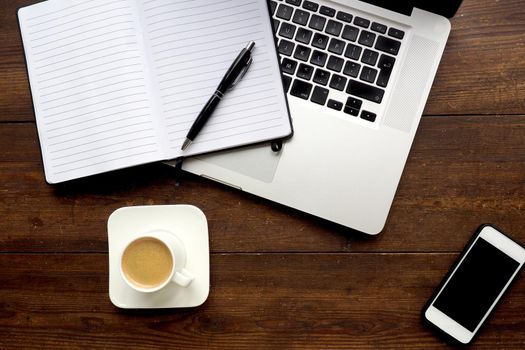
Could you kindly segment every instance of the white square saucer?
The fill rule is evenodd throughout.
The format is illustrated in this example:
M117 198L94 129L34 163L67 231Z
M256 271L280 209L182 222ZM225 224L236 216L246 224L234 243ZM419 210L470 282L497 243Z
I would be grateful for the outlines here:
M194 307L203 304L209 295L209 249L207 220L203 212L195 206L187 205L159 205L157 206L140 206L119 208L111 214L108 220L109 277L109 294L111 302L119 308L133 309ZM194 274L195 278L188 287L181 287L172 282L157 292L149 293L143 293L136 291L128 286L122 277L119 268L119 261L120 255L126 244L136 237L155 230L168 231L175 234L184 245L186 250L186 262L184 267Z

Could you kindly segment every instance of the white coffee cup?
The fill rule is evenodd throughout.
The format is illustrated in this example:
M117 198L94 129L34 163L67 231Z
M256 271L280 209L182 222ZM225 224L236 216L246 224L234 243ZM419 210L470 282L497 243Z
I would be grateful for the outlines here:
M154 230L135 237L127 243L120 255L119 264L119 269L122 277L127 284L133 289L139 292L149 293L158 291L165 287L172 282L182 287L188 287L195 278L192 272L185 268L186 260L186 251L183 243L171 232L163 230ZM163 272L156 283L149 285L133 279L132 275L138 275L132 270L137 270L143 275L149 274L158 275L161 270ZM122 262L126 253L126 263ZM141 258L149 260L140 261ZM170 261L171 266L168 266L169 259ZM154 263L158 263L156 269Z

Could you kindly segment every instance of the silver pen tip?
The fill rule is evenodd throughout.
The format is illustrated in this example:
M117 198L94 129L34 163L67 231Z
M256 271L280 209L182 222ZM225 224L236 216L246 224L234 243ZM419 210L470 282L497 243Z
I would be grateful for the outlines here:
M184 150L182 151L186 150L186 149L192 142L192 140L191 140L187 138L186 138L182 145L181 150Z
M255 42L254 41L250 41L247 45L246 48L247 50L252 51L255 45Z

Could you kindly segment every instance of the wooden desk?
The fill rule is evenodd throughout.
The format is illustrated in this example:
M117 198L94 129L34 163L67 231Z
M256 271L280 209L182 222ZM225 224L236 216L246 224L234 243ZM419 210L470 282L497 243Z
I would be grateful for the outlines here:
M15 10L34 1L26 0L3 0L0 29L0 348L150 348L157 347L190 348L404 348L441 348L446 344L421 324L420 309L480 222L493 222L525 244L525 10L521 1L466 0L453 21L451 36L384 231L378 237L365 236L311 216L188 174L176 188L172 170L157 163L55 186L45 184ZM195 309L136 311L124 311L113 307L108 297L108 267L106 220L111 212L124 205L191 203L201 208L209 220L211 256L211 293L205 304ZM521 276L480 333L474 348L523 348L525 344L525 276Z

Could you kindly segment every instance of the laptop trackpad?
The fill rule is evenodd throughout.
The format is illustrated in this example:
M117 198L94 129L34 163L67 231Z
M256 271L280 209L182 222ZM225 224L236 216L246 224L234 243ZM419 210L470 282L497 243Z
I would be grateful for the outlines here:
M223 151L209 155L195 157L198 159L221 167L268 183L272 182L276 170L280 159L280 152L273 152L268 142L264 144L248 146L231 150Z

